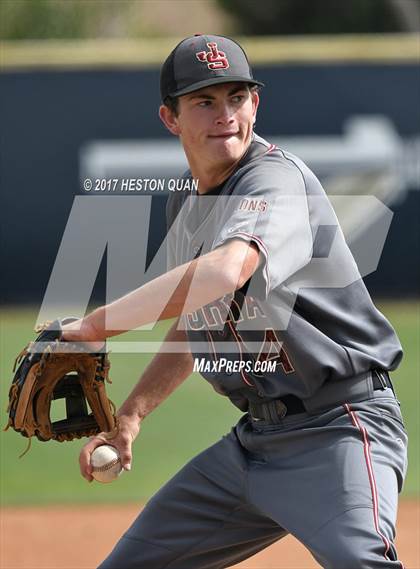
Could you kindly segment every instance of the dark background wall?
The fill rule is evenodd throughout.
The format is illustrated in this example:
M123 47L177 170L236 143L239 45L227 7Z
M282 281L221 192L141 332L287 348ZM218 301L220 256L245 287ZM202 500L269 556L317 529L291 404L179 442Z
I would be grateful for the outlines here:
M159 98L157 69L141 70L3 72L0 76L1 116L1 209L2 213L1 266L3 270L1 297L3 303L40 302L48 282L60 241L75 195L80 194L79 179L79 150L83 143L97 139L118 140L169 137L157 116ZM279 136L341 134L344 122L350 115L381 114L390 117L401 137L418 135L420 128L420 75L415 64L397 65L323 65L256 66L254 76L266 83L258 118L257 133ZM406 199L393 208L395 214L378 270L365 280L375 295L416 295L419 291L419 228L420 192L413 187L406 193ZM153 241L159 241L162 223L155 223ZM154 212L159 216L164 206L162 198L158 199Z

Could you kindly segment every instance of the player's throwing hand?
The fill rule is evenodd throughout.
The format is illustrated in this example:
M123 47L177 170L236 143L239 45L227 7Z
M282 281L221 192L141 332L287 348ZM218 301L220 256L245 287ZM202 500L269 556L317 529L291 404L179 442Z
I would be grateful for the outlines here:
M118 449L120 456L122 466L127 471L131 469L132 455L131 447L140 430L140 426L137 420L128 418L127 416L118 416L118 433L114 436L109 433L100 433L89 440L83 447L80 453L79 462L81 475L90 482L93 481L91 461L91 456L94 450L99 446L106 444L111 444Z

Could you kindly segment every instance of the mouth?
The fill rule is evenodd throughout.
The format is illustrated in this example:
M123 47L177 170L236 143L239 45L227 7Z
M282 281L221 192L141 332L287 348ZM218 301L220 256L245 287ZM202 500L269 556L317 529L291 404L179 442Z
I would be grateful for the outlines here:
M209 135L209 138L221 139L225 139L230 138L239 134L238 132L230 132L226 133L222 133L213 135Z

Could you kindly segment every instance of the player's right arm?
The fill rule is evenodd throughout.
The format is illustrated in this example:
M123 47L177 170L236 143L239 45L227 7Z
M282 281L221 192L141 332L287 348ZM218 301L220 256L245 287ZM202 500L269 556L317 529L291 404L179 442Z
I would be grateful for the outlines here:
M104 433L91 438L81 450L79 460L81 473L88 481L92 481L90 462L91 454L96 447L105 444L111 444L119 450L122 466L127 470L131 469L132 452L131 447L140 430L141 422L158 406L193 372L193 361L188 346L185 330L177 330L178 318L167 334L160 350L154 357L144 371L140 379L117 413L119 424L118 434L111 439ZM183 352L171 353L165 351L165 343L176 342L183 345Z

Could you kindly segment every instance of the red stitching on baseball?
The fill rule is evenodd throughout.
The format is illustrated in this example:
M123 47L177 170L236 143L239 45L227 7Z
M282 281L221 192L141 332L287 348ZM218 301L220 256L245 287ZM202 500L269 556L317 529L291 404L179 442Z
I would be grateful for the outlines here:
M114 459L108 463L104 465L99 467L100 466L96 467L94 466L92 470L95 472L103 472L108 470L120 462L120 458L119 457Z

